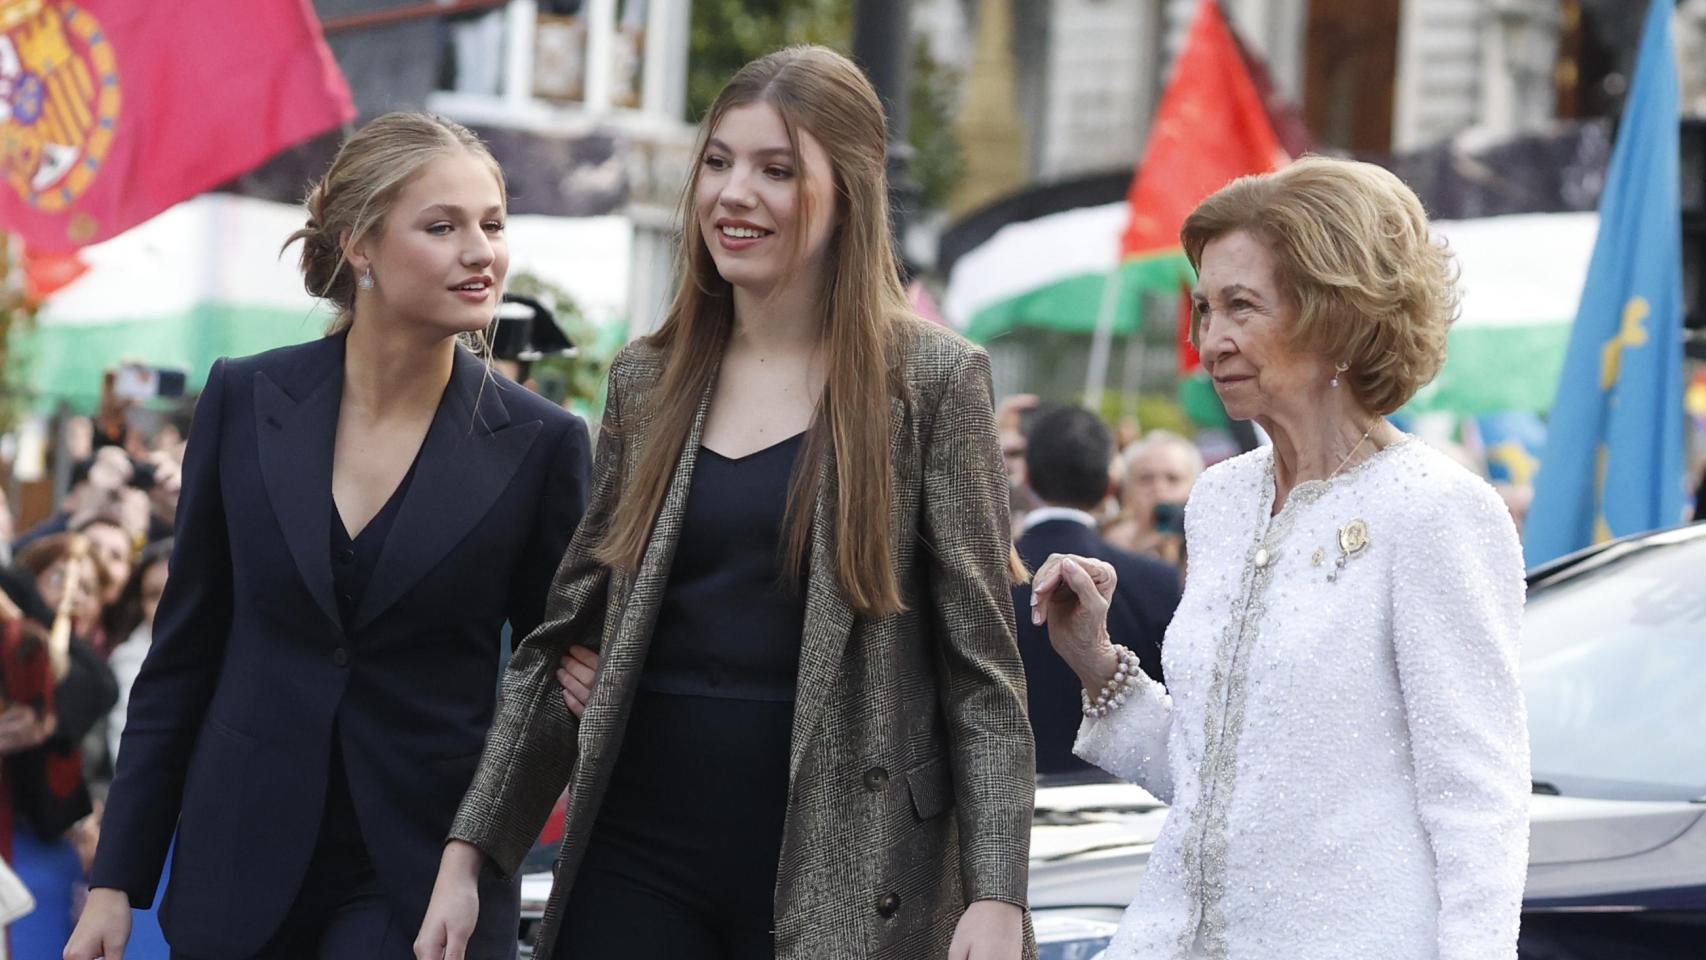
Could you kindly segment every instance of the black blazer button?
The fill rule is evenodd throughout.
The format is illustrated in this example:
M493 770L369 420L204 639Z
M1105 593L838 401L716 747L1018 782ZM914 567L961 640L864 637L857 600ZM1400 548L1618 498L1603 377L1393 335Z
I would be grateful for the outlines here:
M898 895L891 892L881 897L877 904L877 911L883 918L888 919L892 918L897 914L900 907L900 899Z
M889 779L888 771L880 767L873 767L866 771L863 777L864 786L870 791L877 792L885 788Z
M347 650L342 647L338 647L333 651L332 658L334 665L341 668L349 665L349 656Z
M341 564L350 564L354 562L355 556L353 549L345 547L339 550L336 555L337 561Z

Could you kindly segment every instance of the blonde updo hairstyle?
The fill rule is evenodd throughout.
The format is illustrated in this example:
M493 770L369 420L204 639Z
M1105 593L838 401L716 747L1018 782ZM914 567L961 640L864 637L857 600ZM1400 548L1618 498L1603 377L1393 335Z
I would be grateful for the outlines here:
M302 240L300 266L308 294L329 301L338 309L327 334L339 332L353 323L357 279L345 249L380 231L401 190L431 162L446 153L461 150L483 161L497 180L501 196L506 190L501 168L482 141L468 128L440 116L416 112L390 112L367 122L343 143L326 175L309 191L306 201L308 217L305 226L291 234L283 246Z
M1305 156L1277 172L1238 178L1203 201L1184 222L1180 239L1193 268L1200 271L1203 249L1213 240L1242 230L1265 242L1274 259L1277 285L1296 311L1291 348L1349 366L1341 380L1364 409L1381 416L1397 410L1437 375L1444 362L1448 328L1458 315L1457 269L1446 247L1430 236L1427 215L1415 193L1391 172L1369 163ZM1200 317L1192 316L1191 341L1200 347Z

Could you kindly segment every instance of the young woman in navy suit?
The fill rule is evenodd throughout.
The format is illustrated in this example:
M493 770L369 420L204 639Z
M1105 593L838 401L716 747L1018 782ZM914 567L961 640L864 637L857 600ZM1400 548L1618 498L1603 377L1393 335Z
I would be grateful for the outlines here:
M309 199L301 262L307 288L339 311L327 338L214 365L197 409L185 463L171 575L159 608L153 647L136 681L85 913L65 952L66 960L121 956L133 907L149 906L175 830L174 861L160 919L176 958L407 958L427 903L442 844L474 769L494 707L503 623L525 636L541 621L549 582L583 510L590 449L583 422L498 376L464 342L480 344L496 310L508 265L504 180L493 158L467 129L433 116L390 113L354 133ZM475 956L510 957L516 952L517 886L492 872L483 877Z

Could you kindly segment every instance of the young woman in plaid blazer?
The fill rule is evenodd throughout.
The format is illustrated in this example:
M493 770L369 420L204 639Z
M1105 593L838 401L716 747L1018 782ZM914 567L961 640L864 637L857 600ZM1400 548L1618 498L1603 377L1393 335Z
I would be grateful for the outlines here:
M626 347L613 363L589 509L557 574L546 622L520 645L505 679L500 712L455 825L416 950L419 957L457 958L477 910L476 875L485 860L513 873L566 784L571 792L555 884L535 943L536 958L887 958L1011 960L1035 954L1024 912L1035 775L1008 584L1016 574L986 353L909 312L891 250L882 105L853 63L822 47L783 49L745 66L711 106L682 205L684 280L660 330Z

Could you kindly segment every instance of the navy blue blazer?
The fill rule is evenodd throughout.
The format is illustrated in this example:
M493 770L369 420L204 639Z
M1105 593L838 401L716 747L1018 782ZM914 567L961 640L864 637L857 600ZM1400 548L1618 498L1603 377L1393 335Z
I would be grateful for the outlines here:
M175 952L212 957L252 956L276 933L303 880L322 819L334 722L364 843L399 924L413 932L424 914L452 818L472 777L494 709L503 623L524 637L540 623L551 580L584 509L591 452L585 422L487 370L474 355L458 347L451 379L420 450L414 476L348 632L338 616L331 569L332 459L343 385L344 335L215 364L196 410L186 456L169 582L158 608L153 644L134 686L90 885L123 889L137 908L150 905L175 830L174 865L159 919ZM495 874L481 882L483 944L469 956L512 955L517 937L518 884Z
M1133 649L1149 677L1162 681L1161 650L1165 631L1179 603L1181 590L1177 570L1161 561L1114 547L1083 523L1063 518L1040 522L1022 534L1014 545L1027 567L1035 572L1051 554L1075 554L1105 561L1115 568L1117 582L1108 614L1108 628L1112 641ZM1020 651L1026 672L1029 714L1036 743L1036 765L1039 775L1085 770L1091 766L1071 753L1082 716L1081 682L1049 644L1046 626L1033 626L1030 617L1030 585L1017 585L1013 588Z

